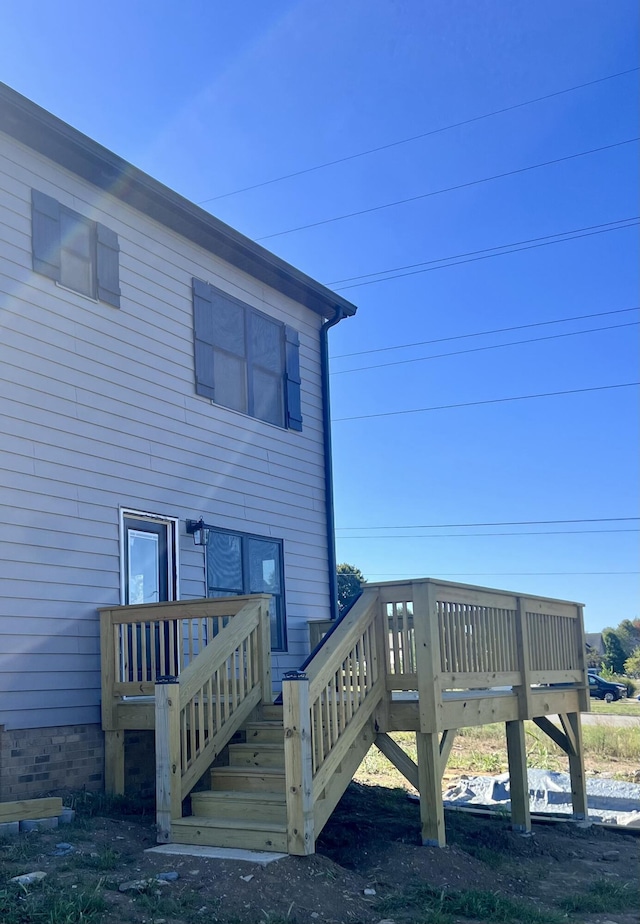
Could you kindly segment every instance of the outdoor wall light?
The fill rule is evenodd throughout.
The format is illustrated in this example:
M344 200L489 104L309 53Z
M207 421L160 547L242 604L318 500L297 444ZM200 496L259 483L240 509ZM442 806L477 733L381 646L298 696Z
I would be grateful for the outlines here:
M186 528L187 534L193 535L194 543L195 545L206 546L208 542L210 529L206 526L202 517L198 520L186 520Z

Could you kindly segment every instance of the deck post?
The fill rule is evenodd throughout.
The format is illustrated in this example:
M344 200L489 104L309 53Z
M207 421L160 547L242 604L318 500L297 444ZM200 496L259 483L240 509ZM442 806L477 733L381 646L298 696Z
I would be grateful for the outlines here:
M385 733L389 727L389 707L391 696L385 685L389 674L389 623L386 605L382 600L379 591L377 597L377 608L374 626L375 634L376 649L374 654L376 670L375 680L382 677L384 682L385 688L383 696L376 709L375 716L376 730Z
M267 599L263 599L260 603L259 628L258 634L260 650L259 651L259 662L260 678L262 690L261 695L261 702L266 705L273 704L273 694L271 668L271 630L269 604Z
M580 692L579 697L579 708L580 712L590 712L590 696L588 680L584 623L584 607L581 605L576 605L576 645L578 657L578 666L583 674L583 687Z
M573 814L575 820L585 820L588 816L588 807L584 761L581 721L580 714L575 712L562 715L561 720L572 740L572 748L569 754L569 768L571 787Z
M305 674L292 672L287 679L286 674L282 684L283 702L285 778L287 813L287 837L289 854L304 856L314 853L315 841L313 800L313 774L310 707L309 702L309 681Z
M421 835L423 846L433 846L442 847L446 846L446 839L441 782L441 761L439 736L437 732L431 733L416 732L416 738L418 765L418 786L420 797Z
M123 795L125 787L124 780L124 730L105 730L105 792L114 795Z
M530 671L530 647L528 627L526 612L526 600L518 596L516 604L516 640L518 664L518 668L520 675L520 683L517 689L519 705L519 718L522 720L533 717Z
M436 590L433 583L426 581L412 583L413 614L416 655L417 683L419 696L420 732L430 734L442 730L442 703L440 677L441 667L440 638L436 594Z
M157 839L159 843L169 843L171 839L171 821L182 817L181 766L180 733L180 691L178 679L174 677L158 678L155 684L155 741L156 763L156 809Z
M506 721L506 735L510 782L511 810L511 828L518 833L531 833L531 825L527 771L527 763L524 721Z

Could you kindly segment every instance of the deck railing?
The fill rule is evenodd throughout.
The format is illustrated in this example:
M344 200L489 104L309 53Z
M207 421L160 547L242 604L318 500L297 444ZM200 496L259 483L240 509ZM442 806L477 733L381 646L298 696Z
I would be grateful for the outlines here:
M103 726L105 730L118 729L118 705L129 701L141 703L141 697L154 696L156 751L156 789L158 840L170 840L171 821L181 817L182 801L260 701L271 702L269 595L252 595L156 605L123 607L101 611L103 671Z
M313 852L316 833L314 829L314 806L324 796L326 788L384 694L383 645L377 592L365 592L309 664L304 674L283 681L283 707L285 734L285 778L287 804L289 852L303 855Z

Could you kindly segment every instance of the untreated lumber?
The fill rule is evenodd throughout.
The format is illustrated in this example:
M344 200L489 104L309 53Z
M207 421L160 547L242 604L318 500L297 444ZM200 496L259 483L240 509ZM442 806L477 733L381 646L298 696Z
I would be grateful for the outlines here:
M62 814L62 799L58 797L48 797L46 798L6 802L0 802L0 824L45 818L56 817Z

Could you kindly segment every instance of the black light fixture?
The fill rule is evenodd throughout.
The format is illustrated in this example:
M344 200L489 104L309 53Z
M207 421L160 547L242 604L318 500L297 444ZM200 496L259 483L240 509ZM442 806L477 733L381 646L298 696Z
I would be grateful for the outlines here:
M206 546L208 542L210 529L206 526L202 517L198 520L186 520L186 533L193 535L194 543L195 545Z

